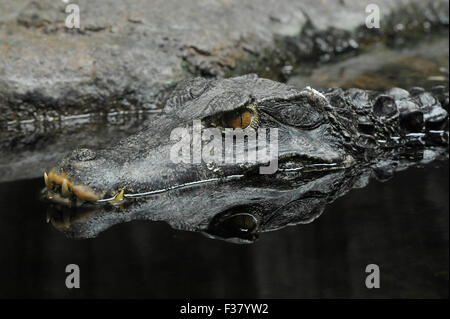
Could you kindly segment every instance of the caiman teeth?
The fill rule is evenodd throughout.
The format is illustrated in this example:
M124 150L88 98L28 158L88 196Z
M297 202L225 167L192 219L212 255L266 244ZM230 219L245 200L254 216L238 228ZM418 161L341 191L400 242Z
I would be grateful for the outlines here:
M90 187L73 183L70 178L63 172L59 173L52 169L48 174L44 171L44 178L45 184L49 192L47 197L52 200L58 196L61 198L69 198L73 192L73 194L77 199L81 200L92 201L96 201L100 199L105 193L97 193L92 189ZM58 195L58 186L60 186L60 194Z
M61 187L61 193L63 197L68 197L70 195L69 188L68 184L69 184L68 180L65 178L64 177Z
M45 184L48 190L49 188L49 191L52 187L52 183L49 180L48 176L46 172L44 172L44 178Z

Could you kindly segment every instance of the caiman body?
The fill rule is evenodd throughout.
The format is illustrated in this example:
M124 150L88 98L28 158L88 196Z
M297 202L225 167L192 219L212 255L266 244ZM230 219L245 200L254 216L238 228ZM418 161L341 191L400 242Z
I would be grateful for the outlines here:
M55 202L74 207L88 207L103 216L103 220L87 236L92 236L113 223L139 218L168 221L174 227L200 230L213 227L219 216L231 216L237 211L253 210L243 219L272 229L317 215L317 208L346 192L372 173L376 167L386 172L396 165L432 159L436 154L448 154L448 88L438 86L430 92L415 87L409 91L397 88L382 92L332 88L320 92L310 88L300 89L252 75L248 75L229 79L213 80L198 78L183 81L176 87L167 101L163 112L138 133L119 141L111 141L108 147L97 151L82 149L75 150L45 176L48 198ZM265 128L278 130L278 153L271 153L269 158L278 160L278 168L274 174L260 174L258 169L268 163L256 162L234 163L173 163L170 154L177 140L171 139L171 133L178 128L191 129L196 120L201 121L202 128L215 127L223 132L227 127L251 130ZM119 206L129 211L119 218L112 211L120 210ZM301 218L293 213L295 207L303 212ZM271 225L264 222L271 215ZM275 210L283 218L274 217Z

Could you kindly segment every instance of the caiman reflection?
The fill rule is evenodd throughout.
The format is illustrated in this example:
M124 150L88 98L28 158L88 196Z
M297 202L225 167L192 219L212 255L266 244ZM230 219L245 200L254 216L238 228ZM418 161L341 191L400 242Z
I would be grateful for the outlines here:
M354 187L358 187L376 171L386 174L406 165L404 161L412 157L414 161L431 160L438 154L448 155L448 88L441 86L427 92L420 88L414 88L409 91L397 88L382 92L353 89L344 90L335 88L319 92L308 87L302 90L252 75L222 80L192 79L180 83L167 101L163 113L140 132L95 152L88 149L75 150L45 176L46 196L53 203L78 209L84 212L50 218L57 226L60 219L66 232L76 237L92 237L113 224L138 219L160 220L168 222L173 228L200 231L231 240L235 238L251 242L259 232L272 230L288 225L311 221L319 215L326 204ZM259 174L260 163L174 163L169 156L175 142L169 138L173 130L180 127L192 129L193 120L199 120L204 127L215 127L223 131L228 126L235 128L276 128L278 132L278 152L269 154L279 162L277 173L267 175Z
M351 168L333 171L295 173L287 182L274 185L262 183L257 179L230 181L216 184L212 187L200 185L189 189L178 189L162 194L124 200L121 204L85 205L78 207L69 207L62 205L50 204L48 208L47 221L70 238L91 238L114 225L135 220L164 221L176 229L200 232L209 237L237 243L253 243L261 233L275 230L291 225L310 223L320 216L327 205L354 188L360 188L366 186L372 177L383 182L392 177L395 171L399 171L411 166L422 165L436 159L448 159L448 151L442 147L436 149L407 154L395 160L379 163L375 167L368 165L355 165Z

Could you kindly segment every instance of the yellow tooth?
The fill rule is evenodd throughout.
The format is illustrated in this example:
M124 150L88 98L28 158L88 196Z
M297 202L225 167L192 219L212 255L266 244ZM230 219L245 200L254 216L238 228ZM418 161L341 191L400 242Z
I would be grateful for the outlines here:
M67 179L63 179L63 181L61 187L61 193L63 197L68 197L70 194L68 186L68 181Z
M120 194L116 195L114 199L108 202L111 204L115 204L120 202L123 201L124 197L124 191L123 189L118 193Z
M46 172L44 172L44 178L45 184L48 189L51 189L52 188L52 184L49 180L48 176Z

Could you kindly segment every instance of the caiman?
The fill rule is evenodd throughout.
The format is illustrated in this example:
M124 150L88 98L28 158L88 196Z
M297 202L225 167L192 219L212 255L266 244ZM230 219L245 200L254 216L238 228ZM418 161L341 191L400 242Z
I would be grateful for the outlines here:
M354 89L331 88L319 91L309 87L300 89L250 74L245 76L218 80L195 78L180 82L166 101L162 114L150 121L146 127L137 133L119 141L110 141L110 145L100 150L77 149L61 160L57 166L45 174L45 196L60 207L73 207L96 217L87 219L72 228L64 227L77 237L91 237L114 224L135 219L165 220L175 228L198 230L222 237L231 237L222 233L224 221L238 220L245 225L238 228L246 233L249 241L256 232L312 220L320 214L326 204L354 187L361 187L369 177L375 175L382 179L394 172L416 163L428 162L438 157L448 157L448 115L449 95L447 87L439 86L428 92L418 86L408 90L396 88L383 92ZM261 129L277 129L277 152L268 152L265 161L229 162L173 162L171 152L179 140L173 138L173 132L177 129L195 130L196 125L203 129L214 127L224 134L230 129L254 130L260 134ZM260 168L273 160L277 161L277 168L272 174L260 174ZM193 137L187 141L192 150L195 141ZM202 145L208 145L209 139L203 139ZM246 152L250 144L245 143Z

